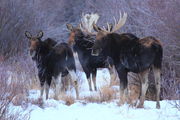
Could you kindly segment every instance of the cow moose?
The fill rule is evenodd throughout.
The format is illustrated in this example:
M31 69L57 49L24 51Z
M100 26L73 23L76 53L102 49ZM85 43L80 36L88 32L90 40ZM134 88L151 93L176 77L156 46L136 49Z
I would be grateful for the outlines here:
M106 56L108 56L112 58L119 77L120 79L120 104L125 103L123 98L124 94L127 98L127 87L128 83L127 76L128 72L133 72L138 74L141 81L141 92L140 101L138 106L139 108L143 107L146 93L148 86L148 74L151 69L153 70L155 79L156 93L156 108L160 108L159 97L160 93L161 75L161 68L163 53L163 49L161 44L160 41L155 38L150 36L140 39L138 38L134 35L130 33L124 33L120 34L116 33L115 32L122 27L125 23L127 16L126 12L122 17L120 13L120 18L117 24L115 19L115 23L114 27L111 32L108 30L99 27L95 24L93 25L94 29L97 33L96 34L96 40L94 45L93 46L92 51L92 55L94 56L98 56L102 54Z
M92 75L92 80L94 85L94 89L95 91L97 90L96 83L96 79L97 69L100 68L108 68L110 72L111 76L111 80L114 80L116 77L113 64L111 59L109 59L102 54L101 54L98 56L92 56L91 53L92 46L94 45L95 37L94 35L88 34L91 30L91 26L93 30L92 22L93 23L95 20L97 23L97 18L94 18L99 16L96 14L87 14L83 16L86 17L94 19L89 21L91 24L87 24L84 19L81 23L81 26L76 27L72 27L74 26L70 24L67 24L67 27L70 32L69 40L68 41L69 45L72 45L75 52L77 52L80 63L86 75L88 82L89 86L89 90L92 91L91 80L91 76L89 75ZM87 27L88 26L90 27Z
M76 94L77 100L79 96L77 79L76 75L76 71L75 62L72 50L71 49L68 45L67 43L63 43L57 44L57 42L49 38L43 41L41 40L43 36L43 32L41 30L38 35L34 37L27 31L26 30L25 35L29 40L29 48L30 54L32 58L36 63L36 64L38 71L38 76L40 81L41 91L41 99L45 88L46 95L46 99L48 99L49 89L52 81L52 79L55 84L55 98L58 99L59 91L60 91L61 77L63 77L67 75L68 74L70 74L71 78L74 80L73 84L75 88L76 92Z

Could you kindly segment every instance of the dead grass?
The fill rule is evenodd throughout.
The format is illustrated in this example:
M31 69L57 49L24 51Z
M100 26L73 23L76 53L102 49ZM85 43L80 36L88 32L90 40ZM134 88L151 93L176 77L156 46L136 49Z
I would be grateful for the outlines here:
M108 102L111 101L111 100L116 98L117 97L116 92L116 91L111 88L113 87L107 86L103 86L100 90L100 96L101 102L106 102L104 101Z
M62 95L60 99L66 102L64 103L69 106L75 103L75 101L74 97L67 95L63 94L65 95Z
M11 71L14 69L10 69L6 66L2 65L0 71L1 75L0 73L0 119L9 119L9 117L13 117L12 119L15 119L13 118L15 117L10 115L12 114L8 114L9 104L12 103L15 105L21 105L25 99L26 94L27 90L26 81L25 82L23 71L21 74L17 74L19 73L19 68L16 69L16 71Z
M100 96L85 96L87 97L83 97L82 100L86 101L82 103L85 103L83 104L92 103L101 103L101 101Z
M107 85L106 85L102 87L101 86L99 93L96 95L83 97L82 100L85 100L86 104L87 102L90 103L99 103L106 102L110 102L115 99L117 98L117 91L113 89L111 89L113 88Z
M34 76L33 78L32 76L30 87L29 85L30 89L40 90L38 89L40 89L40 85L38 77Z
M119 85L119 79L118 81L119 78L117 76L115 80L111 80L110 85L111 86L115 86Z

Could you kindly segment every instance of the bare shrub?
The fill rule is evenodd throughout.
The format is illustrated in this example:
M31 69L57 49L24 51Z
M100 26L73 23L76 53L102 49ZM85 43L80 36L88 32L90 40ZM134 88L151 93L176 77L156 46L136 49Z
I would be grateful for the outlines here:
M163 73L162 80L162 92L161 97L164 99L174 100L178 100L180 97L180 82L178 78L176 78L176 73L174 65L175 65L174 63L170 63L165 61L164 65L164 69L162 75ZM168 68L168 72L167 70Z
M0 11L1 9L0 18L0 55L1 57L2 55L3 59L7 59L13 56L17 56L22 55L25 51L24 47L27 45L24 38L24 32L27 27L28 26L34 22L31 18L33 17L33 14L29 11L26 9L31 9L32 6L29 4L30 2L27 3L23 0L18 0L16 1L10 0L6 1L0 1ZM30 14L32 15L27 15Z
M11 57L11 58L5 61L0 63L0 105L0 119L20 119L24 118L28 119L27 115L24 116L24 115L20 113L15 113L17 114L9 113L11 112L9 106L12 102L12 105L19 106L20 106L24 109L28 108L27 107L28 99L27 100L28 91L30 87L31 81L31 77L35 76L35 72L34 71L33 66L29 60L29 59L22 57L19 58L15 57Z
M22 104L25 99L26 91L26 87L23 76L19 75L15 73L13 73L6 68L3 68L6 66L1 65L0 73L0 119L5 119L11 117L12 117L11 114L8 113L10 103L15 103L17 105L22 105ZM18 95L22 95L20 100L18 97Z

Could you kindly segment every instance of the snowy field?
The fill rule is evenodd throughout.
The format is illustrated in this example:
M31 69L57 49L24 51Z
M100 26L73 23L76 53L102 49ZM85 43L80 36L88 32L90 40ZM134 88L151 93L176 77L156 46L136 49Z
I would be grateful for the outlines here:
M61 100L57 101L52 98L53 94L53 90L51 90L50 93L50 99L46 100L44 98L43 103L41 106L34 104L29 103L28 105L23 106L15 106L11 104L9 108L10 108L10 112L11 114L15 114L20 113L19 118L20 120L28 117L31 120L180 120L180 111L178 111L177 107L176 109L172 103L175 103L172 101L168 101L164 100L160 102L161 106L161 109L156 109L155 107L156 103L152 101L145 101L145 103L144 108L135 108L131 107L127 104L126 104L122 106L117 105L118 99L113 100L109 102L97 103L93 103L87 102L83 100L75 100L75 103L69 106L65 105L65 101ZM85 78L85 74L79 73L80 81L81 84L80 89L80 96L81 98L87 96L95 96L99 93L97 92L90 92L89 93L87 80ZM109 84L109 81L110 77L108 72L107 69L102 69L104 70L98 71L97 82L98 89L100 89L102 85L103 86ZM27 98L37 100L39 96L40 92L39 90L30 90L29 93L29 97ZM68 95L75 96L75 92L72 88L70 91L66 91ZM119 88L116 86L114 86L115 89ZM22 115L25 118L21 118Z
M29 113L30 115L30 120L180 120L180 112L169 103L171 101L161 101L161 109L155 109L155 102L147 101L145 103L145 108L140 109L134 108L129 107L128 105L124 105L119 107L116 103L116 102L97 104L98 103L89 103L85 105L83 103L79 102L74 103L70 106L65 105L62 101L58 101L51 99L44 102L44 108L41 108L35 105L30 105L25 111L20 107L12 107L12 109L23 111L22 115L25 114Z

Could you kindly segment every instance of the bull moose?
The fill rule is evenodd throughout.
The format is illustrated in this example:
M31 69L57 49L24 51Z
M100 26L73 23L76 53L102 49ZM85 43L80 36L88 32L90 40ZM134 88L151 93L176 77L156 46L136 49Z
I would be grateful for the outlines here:
M87 15L83 15L80 26L76 27L72 27L74 26L70 24L67 24L67 27L70 32L69 40L68 41L69 45L72 45L75 52L77 52L79 59L80 62L88 80L89 88L90 92L91 90L92 92L91 79L90 75L92 74L92 80L94 84L94 90L97 90L96 83L96 77L97 69L100 68L108 68L110 72L111 76L111 78L113 81L116 77L112 60L102 54L101 54L98 56L92 56L91 53L92 46L94 45L95 37L95 36L88 33L91 33L91 28L93 29L92 23L97 21L99 17L97 14L85 14Z
M128 72L133 72L138 74L140 78L141 82L141 91L140 102L138 106L139 107L143 107L145 96L148 86L148 75L150 70L152 69L154 73L156 90L156 108L160 108L159 97L160 93L161 75L161 68L163 53L163 49L161 44L160 41L155 38L151 36L140 39L136 37L136 36L130 33L124 33L120 34L116 33L114 33L124 25L127 18L127 14L125 12L123 16L122 17L120 13L120 18L117 23L115 19L115 24L113 29L110 31L103 28L98 27L95 23L93 26L96 33L96 40L94 45L93 46L92 51L92 55L94 56L98 56L102 54L106 56L110 56L113 60L116 69L118 73L118 75L120 79L120 102L124 104L123 95L127 96L127 87L128 83L127 76Z

